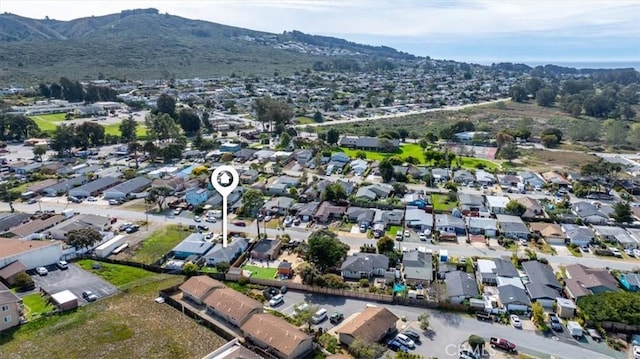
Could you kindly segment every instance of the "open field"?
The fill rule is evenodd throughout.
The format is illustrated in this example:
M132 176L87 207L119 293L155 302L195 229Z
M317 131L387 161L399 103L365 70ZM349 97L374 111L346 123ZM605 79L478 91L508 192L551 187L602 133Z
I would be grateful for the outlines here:
M483 167L486 171L490 172L497 171L501 166L496 162L484 159L471 157L462 157L461 162L462 160L462 168L471 169L477 169Z
M54 309L54 306L48 303L40 294L41 293L36 292L25 296L22 298L25 308L25 312L28 320L36 318L43 314L50 312Z
M42 131L46 131L50 132L56 129L58 123L65 120L65 113L60 113L56 114L50 114L42 115L30 116L35 122Z
M92 265L97 261L84 258L76 263L83 269L91 272L106 280L117 287L121 287L124 285L132 283L155 275L154 273L138 268L121 265L99 262L100 266L100 269L93 269Z
M153 232L139 247L131 249L132 256L131 260L147 264L151 264L160 259L161 257L169 252L178 244L191 233L187 226L173 225L168 225Z
M105 131L105 135L109 135L120 136L121 134L119 126L120 126L120 123L114 123L112 124L104 125ZM136 129L136 135L139 140L143 140L146 139L147 135L147 130L145 126L141 124L140 123Z
M301 117L296 117L295 120L297 123L302 125L315 123L315 120L312 118L304 116L299 116Z
M114 296L106 298L67 313L45 317L21 326L16 330L0 334L0 357L4 359L26 358L200 358L222 345L224 340L166 304L157 304L153 300L157 295L159 289L166 288L180 283L185 279L181 276L163 276L161 280L135 287Z
M416 158L421 162L419 163L425 163L422 149L419 145L415 144L405 144L400 146L399 152L390 153L356 150L358 149L341 148L341 150L351 158L355 158L359 152L364 152L366 155L366 159L370 160L379 161L383 160L385 158L393 156L397 156L403 159L409 156Z
M277 268L269 268L257 266L247 265L246 265L241 268L252 272L252 277L262 279L274 279L277 272Z
M521 162L529 168L541 171L547 171L555 169L566 171L578 170L583 165L591 162L595 162L599 159L595 155L579 152L556 151L536 150L529 151L523 151L523 154Z
M434 210L439 211L450 211L454 208L457 207L457 202L448 202L448 197L447 195L439 194L432 194L431 198L432 200Z

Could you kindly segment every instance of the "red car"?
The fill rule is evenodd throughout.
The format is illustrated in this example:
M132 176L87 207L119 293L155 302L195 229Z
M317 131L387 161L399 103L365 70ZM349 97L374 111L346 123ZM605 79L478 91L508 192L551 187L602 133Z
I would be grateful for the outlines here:
M246 227L247 224L245 222L241 221L237 221L232 223L236 226L242 227Z

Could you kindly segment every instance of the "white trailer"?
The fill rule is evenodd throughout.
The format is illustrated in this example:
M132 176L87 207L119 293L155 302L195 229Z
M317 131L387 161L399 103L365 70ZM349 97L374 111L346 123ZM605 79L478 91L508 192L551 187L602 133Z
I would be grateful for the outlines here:
M123 235L118 235L105 242L96 248L94 252L97 257L101 257L103 258L108 256L117 248L123 245L126 241L126 237Z
M66 218L70 218L74 216L75 212L74 213L74 209L66 209L62 211L62 213Z
M578 338L583 336L583 329L581 325L578 322L574 321L568 321L567 324L567 329L570 334L574 337L578 337Z

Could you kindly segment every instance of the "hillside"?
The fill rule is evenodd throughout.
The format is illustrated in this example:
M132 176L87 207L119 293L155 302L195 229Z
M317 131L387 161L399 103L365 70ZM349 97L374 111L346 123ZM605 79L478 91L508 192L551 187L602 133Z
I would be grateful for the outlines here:
M338 56L355 60L363 64L381 60L410 60L415 57L387 47L377 47L357 44L340 39L303 34L298 31L273 34L158 13L157 9L140 9L102 16L77 19L66 21L32 19L4 13L0 15L0 43L3 49L0 55L0 82L23 81L31 83L58 79L62 76L78 79L113 78L144 79L201 77L232 74L271 74L275 71L288 72L309 68L317 61L331 61Z

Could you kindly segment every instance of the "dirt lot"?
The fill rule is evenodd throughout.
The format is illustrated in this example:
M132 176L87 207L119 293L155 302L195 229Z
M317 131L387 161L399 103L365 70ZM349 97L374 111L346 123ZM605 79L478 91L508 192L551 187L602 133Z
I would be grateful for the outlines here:
M595 155L579 152L557 151L535 150L522 152L525 155L522 161L527 167L542 171L546 171L554 169L564 171L578 170L583 165L590 162L595 162L599 159Z
M23 358L200 358L224 344L223 339L166 304L158 304L153 301L159 290L182 282L184 278L176 276L170 277L166 276L155 277L162 280L138 287L80 308L76 311L62 315L45 318L24 325L11 334L3 333L0 337L0 358L6 359Z

